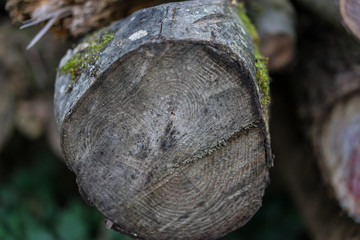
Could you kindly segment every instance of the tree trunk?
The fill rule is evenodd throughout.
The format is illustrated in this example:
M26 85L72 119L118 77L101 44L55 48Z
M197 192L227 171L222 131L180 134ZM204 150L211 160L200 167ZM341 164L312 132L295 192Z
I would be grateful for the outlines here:
M356 223L346 216L341 210L335 199L330 198L326 188L321 179L318 169L315 163L316 159L314 153L304 141L304 137L301 133L303 132L298 121L295 117L295 108L291 100L291 96L289 88L284 87L284 82L289 83L287 78L282 84L278 80L273 88L273 103L271 111L271 126L272 146L276 159L276 165L273 174L277 174L283 177L283 181L287 186L293 198L304 218L306 224L314 240L355 240L360 239L360 225Z
M268 170L272 163L267 126L267 107L257 83L252 42L244 25L237 15L236 5L227 0L210 0L168 4L142 10L89 37L63 58L56 83L55 110L63 151L67 165L75 172L80 191L85 199L96 206L108 218L106 226L142 239L215 239L245 224L261 206L261 199L268 181Z
M294 74L294 91L297 95L300 113L306 130L316 153L324 179L331 187L341 207L356 221L360 222L360 154L359 150L360 142L360 99L359 95L360 89L360 57L358 44L335 31L320 25L316 25L305 33L299 51L305 53L299 60L299 68ZM307 36L313 36L309 40Z
M360 0L315 0L317 1L309 0L296 0L305 5L310 9L311 9L319 15L326 20L330 22L338 27L342 27L345 26L360 42L360 20L359 16L360 8Z
M295 34L295 14L292 4L287 0L252 0L247 2L249 16L252 18L260 36L260 51L264 57L268 57L269 59L268 65L269 71L273 72L282 70L290 64L294 57L296 37Z

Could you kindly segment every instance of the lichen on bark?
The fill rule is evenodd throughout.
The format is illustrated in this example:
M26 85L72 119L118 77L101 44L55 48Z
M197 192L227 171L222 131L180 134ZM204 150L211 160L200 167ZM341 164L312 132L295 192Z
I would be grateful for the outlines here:
M82 72L91 67L96 65L96 61L99 59L98 52L100 51L111 42L114 36L113 34L105 31L100 31L92 34L83 41L77 48L73 50L73 54L71 58L64 64L60 68L60 73L65 74L71 74L70 80L68 86L68 91L72 90L73 85L80 76Z

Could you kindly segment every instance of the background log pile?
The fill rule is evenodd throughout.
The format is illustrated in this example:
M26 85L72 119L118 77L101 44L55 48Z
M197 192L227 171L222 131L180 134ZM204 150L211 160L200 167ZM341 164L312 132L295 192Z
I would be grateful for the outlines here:
M271 76L271 94L270 117L270 125L271 145L275 157L274 166L270 172L271 183L265 195L263 206L255 217L240 230L222 239L237 239L242 236L261 239L279 239L283 237L290 239L360 239L360 37L360 1L352 0L324 1L251 0L243 2L248 14L256 27L260 38L259 49L263 56L268 57L268 66ZM25 51L26 46L41 28L20 31L11 27L4 11L0 20L0 39L2 43L0 47L0 191L0 202L6 203L5 193L17 168L21 169L22 162L9 160L25 157L13 149L20 137L30 143L45 144L52 149L54 155L62 158L52 107L52 97L56 70L61 57L69 47L69 43L75 43L79 37L143 8L160 4L166 1L90 1L24 1L7 0L6 7L13 21L19 21L28 24L53 21L50 26L55 34L67 38L68 42L55 40L48 32L30 51ZM274 201L282 202L284 198L279 197L285 192L290 195L303 220L289 220L298 228L288 227L294 231L285 237L282 226L276 234L264 229L264 235L250 229L262 229L260 224L270 225L271 217L266 219L266 213L275 218ZM136 227L130 232L119 227L108 219L105 226L130 234L136 232ZM209 231L214 236L220 236L234 228L232 223L225 231L213 229ZM95 235L110 239L103 228L96 225ZM10 237L13 231L8 222L0 217ZM54 239L66 233L64 229L53 234ZM138 221L137 228L141 229L144 222ZM73 178L63 169L66 178ZM170 118L176 112L169 109ZM83 197L88 199L88 195L81 190ZM67 149L66 154L76 154ZM145 237L150 238L155 233L150 233ZM171 34L169 25L166 34ZM122 8L115 11L117 5Z

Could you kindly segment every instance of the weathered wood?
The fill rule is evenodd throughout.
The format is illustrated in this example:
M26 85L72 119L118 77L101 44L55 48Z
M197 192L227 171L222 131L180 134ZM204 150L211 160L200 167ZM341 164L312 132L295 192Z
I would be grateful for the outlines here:
M14 22L27 23L25 24L42 22L53 19L55 20L51 29L61 36L68 35L75 37L81 36L107 25L116 20L126 17L135 11L143 8L157 5L168 2L172 2L175 0L84 0L45 0L41 1L35 0L22 1L18 0L7 0L6 8Z
M341 207L356 221L360 221L360 157L359 153L360 129L360 62L359 45L352 40L345 37L332 29L320 25L316 25L305 32L299 50L307 53L299 58L298 68L294 75L294 91L297 96L300 112L304 125L317 156L324 179L330 186ZM308 39L309 34L312 38Z
M344 214L335 200L329 196L328 192L322 180L317 167L315 163L316 159L315 154L311 148L306 144L301 125L296 117L296 106L294 106L291 91L284 83L289 83L288 78L283 82L275 81L272 94L273 106L271 110L271 125L272 146L276 159L276 164L272 174L282 176L282 181L288 188L303 217L311 235L313 240L355 240L360 239L360 225L356 223Z
M263 56L269 58L268 65L269 70L273 72L282 70L290 64L294 58L296 38L295 27L295 13L292 4L287 0L252 0L247 2L247 6L249 15L252 19L257 29L260 36L260 44L259 49Z
M76 173L80 191L85 199L96 206L108 218L106 226L142 239L215 239L245 224L261 206L261 199L268 181L268 170L272 163L267 126L267 106L263 104L261 92L258 87L254 65L253 44L245 27L238 16L236 6L230 1L218 0L206 0L162 5L137 12L124 20L116 23L90 37L64 57L57 77L55 99L55 113L66 163ZM71 64L84 58L88 60L71 68ZM99 50L92 57L94 48Z
M324 0L315 0L317 1L309 0L296 0L301 3L307 6L307 7L315 12L324 19L330 22L336 26L341 28L345 26L359 41L360 39L360 20L359 16L360 8L360 0L330 0L332 1Z

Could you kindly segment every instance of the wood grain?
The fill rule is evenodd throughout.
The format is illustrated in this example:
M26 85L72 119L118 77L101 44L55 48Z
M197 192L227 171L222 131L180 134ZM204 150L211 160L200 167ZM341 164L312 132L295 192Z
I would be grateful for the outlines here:
M98 70L83 72L70 91L66 91L70 76L59 73L56 84L55 103L56 115L66 164L75 172L81 193L88 202L95 205L107 218L107 226L140 239L215 239L245 224L261 205L261 199L268 181L268 170L272 163L266 122L267 110L262 104L255 77L251 40L236 12L236 7L228 1L191 1L191 2L162 5L137 12L125 20L114 24L104 31L114 32L114 40L99 54L99 58L92 68ZM62 63L72 55L70 51Z

